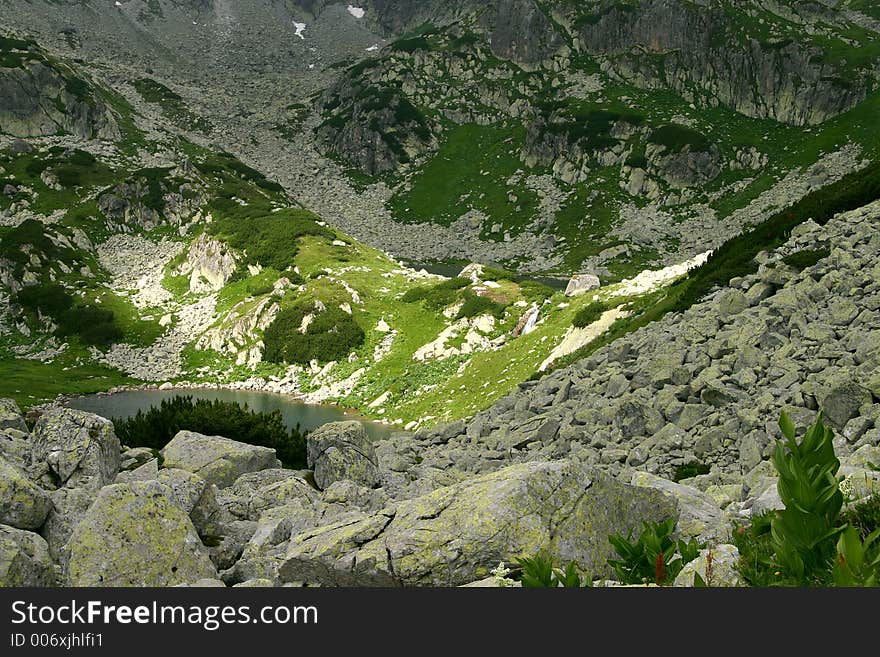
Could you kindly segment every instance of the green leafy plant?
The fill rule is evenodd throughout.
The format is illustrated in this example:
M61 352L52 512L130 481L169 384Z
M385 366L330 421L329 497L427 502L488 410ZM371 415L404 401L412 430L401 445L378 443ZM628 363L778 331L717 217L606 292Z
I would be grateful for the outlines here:
M626 584L642 584L651 582L662 585L672 582L685 565L696 558L705 545L693 540L687 542L673 539L672 535L676 526L676 518L670 518L661 522L644 522L642 532L637 541L632 542L632 536L612 535L608 538L620 558L608 560L617 580Z
M876 587L880 581L880 537L880 530L873 531L863 542L857 529L850 526L843 530L837 542L837 554L833 569L833 578L836 586L849 587Z
M593 302L578 311L573 320L573 325L577 328L584 328L599 320L603 314L607 309L605 305L601 302Z
M574 561L570 562L564 569L554 567L552 559L549 555L542 553L532 558L524 557L516 561L522 569L520 580L523 588L555 588L560 587L573 588L588 587L592 586L592 580L588 578L582 578Z
M790 418L783 412L779 424L785 440L778 443L772 458L774 466L779 473L778 490L785 509L777 512L771 523L772 542L780 567L785 573L805 582L818 573L828 570L834 551L835 539L841 530L837 522L844 502L837 475L840 465L833 448L833 431L824 425L821 414L799 443L796 438L795 428Z

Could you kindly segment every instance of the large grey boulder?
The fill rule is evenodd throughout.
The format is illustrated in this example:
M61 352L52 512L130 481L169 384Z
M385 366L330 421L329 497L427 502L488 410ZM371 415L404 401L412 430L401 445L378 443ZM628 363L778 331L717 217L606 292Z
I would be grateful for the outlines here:
M214 484L221 488L231 485L243 474L281 466L274 449L251 445L220 436L208 436L188 431L180 431L162 450L165 468L177 468L198 474L209 483Z
M628 486L606 476L588 465L565 461L519 463L401 503L370 516L356 516L294 536L279 570L280 580L335 585L460 585L483 578L500 562L547 551L558 564L574 560L583 571L598 576L608 572L607 559L612 556L609 534L627 534L641 527L643 521L659 521L678 514L674 499L656 490Z
M865 404L870 404L872 400L871 392L854 381L845 380L832 381L824 391L819 401L820 406L828 421L838 429L843 429L849 420L858 416L860 407Z
M283 506L295 500L302 500L307 507L314 507L318 500L319 494L298 472L280 469L270 469L243 475L231 486L221 491L217 501L233 516L243 520L257 520L265 510Z
M67 543L73 531L82 519L95 500L98 494L97 490L85 488L62 488L50 493L52 507L40 532L47 543L52 558L63 565L67 559Z
M36 424L32 437L32 462L37 463L46 462L59 487L81 487L97 489L114 482L120 466L120 444L110 420L85 412L66 408L54 408L43 414Z
M591 290L601 287L601 282L599 278L592 274L578 274L573 276L569 281L564 294L569 297L579 296Z
M355 421L327 423L307 436L307 454L308 466L313 469L316 484L322 491L338 480L349 480L366 487L376 486L380 481L378 462L374 447L370 440L362 423Z
M30 481L22 470L7 461L4 457L0 454L0 523L27 530L35 530L42 526L51 508L51 502L47 493Z
M677 502L680 513L677 526L677 532L686 539L695 538L699 541L714 544L725 543L730 538L730 527L723 511L709 495L695 488L667 480L647 472L637 471L632 475L631 485L655 489L673 497Z
M0 430L7 429L15 429L27 433L28 429L21 411L14 399L2 398L0 401Z
M66 583L71 586L173 586L196 581L204 578L217 579L217 573L188 515L169 501L167 487L157 482L135 482L106 486L74 531L69 542L69 557L66 569Z
M217 488L195 473L176 468L167 468L160 471L155 479L165 486L169 501L188 515L200 536L205 537L214 537L221 533L221 529L226 517L216 499Z
M0 524L0 587L43 587L55 585L55 570L45 540L35 533Z

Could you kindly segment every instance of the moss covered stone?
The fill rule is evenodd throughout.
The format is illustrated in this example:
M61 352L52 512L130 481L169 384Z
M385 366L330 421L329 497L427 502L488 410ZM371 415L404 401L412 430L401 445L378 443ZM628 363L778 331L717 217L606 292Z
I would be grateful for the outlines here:
M72 534L69 544L69 558L66 570L66 583L72 586L172 586L195 582L204 578L217 579L217 573L188 515L169 501L167 487L157 482L135 482L104 487Z
M307 441L307 457L309 467L314 469L316 484L322 491L338 480L348 480L363 486L372 487L379 483L378 463L374 448L367 435L362 423L355 421L327 423L309 434Z
M21 529L36 530L42 526L51 507L51 501L47 493L42 490L28 479L24 472L0 455L0 523Z
M606 560L612 556L609 534L627 534L641 527L642 521L659 521L679 514L675 500L659 491L622 484L583 464L567 461L521 463L404 501L369 517L348 520L293 537L279 572L282 581L303 581L334 585L409 585L458 586L487 576L500 560L506 562L545 551L558 563L574 560L582 571L600 577L608 572Z
M180 431L162 451L165 468L177 468L198 474L209 483L222 488L232 485L243 474L281 466L274 449L246 444L219 436L207 436L189 431Z
M55 585L55 573L45 540L37 534L0 524L0 587L43 587Z
M47 463L60 487L97 489L114 482L120 467L120 444L111 421L93 414L67 408L53 408L41 416L34 429L32 454L34 461Z

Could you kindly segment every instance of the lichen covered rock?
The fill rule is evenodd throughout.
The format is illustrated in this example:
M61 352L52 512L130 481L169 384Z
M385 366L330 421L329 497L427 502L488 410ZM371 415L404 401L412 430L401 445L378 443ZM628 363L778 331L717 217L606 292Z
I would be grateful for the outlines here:
M175 586L205 578L216 579L217 573L188 515L169 501L167 487L157 482L134 482L106 486L71 535L69 545L69 558L66 570L66 583L71 586Z
M697 558L685 565L674 581L674 586L683 587L694 587L695 573L699 574L705 584L710 587L741 587L746 585L738 569L740 554L736 546L729 544L722 544L702 550Z
M622 484L587 465L566 461L520 463L398 504L371 516L347 519L292 537L278 576L284 581L301 581L332 585L461 585L484 577L501 561L508 562L545 551L559 563L574 560L583 571L599 576L607 571L607 559L613 555L607 536L616 533L626 534L640 527L643 521L659 521L678 514L674 500L659 491Z
M59 487L81 487L97 489L114 482L120 467L120 444L110 420L85 412L67 408L53 408L42 415L34 427L32 461L47 463Z
M366 487L376 486L380 480L378 460L373 446L362 423L355 421L327 423L308 435L307 442L307 457L309 467L314 469L316 485L323 491L336 481L347 480Z
M208 436L188 431L181 431L163 448L164 466L168 468L177 468L198 474L209 483L214 484L221 488L231 485L243 474L280 466L274 449L246 444L223 437L215 436Z
M11 399L4 398L0 400L0 430L7 429L15 429L27 433L28 430L23 416L20 409L15 401Z
M35 530L42 526L51 507L51 502L47 493L30 481L22 470L7 461L4 457L0 455L0 523L27 530Z
M55 570L45 540L37 534L0 524L0 587L42 587L55 585Z

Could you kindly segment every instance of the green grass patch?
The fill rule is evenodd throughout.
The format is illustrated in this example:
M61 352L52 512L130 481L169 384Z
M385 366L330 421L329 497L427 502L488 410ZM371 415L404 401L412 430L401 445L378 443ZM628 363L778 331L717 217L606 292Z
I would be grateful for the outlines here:
M437 311L445 308L456 302L460 296L460 291L472 284L468 278L456 277L431 286L420 286L409 289L400 299L405 303L413 303L422 302L426 308Z
M389 207L397 220L407 223L420 223L433 222L448 225L471 209L476 209L486 214L492 223L500 223L507 228L520 228L527 224L537 208L537 195L523 186L512 190L506 180L523 167L518 156L526 131L520 126L489 126L463 125L450 128L438 152L414 174L410 191L396 193L389 202Z
M90 394L107 390L115 386L132 385L138 382L117 370L90 363L81 358L65 354L51 363L45 363L6 356L0 357L0 397L11 397L24 409L55 399L59 395L75 395Z

